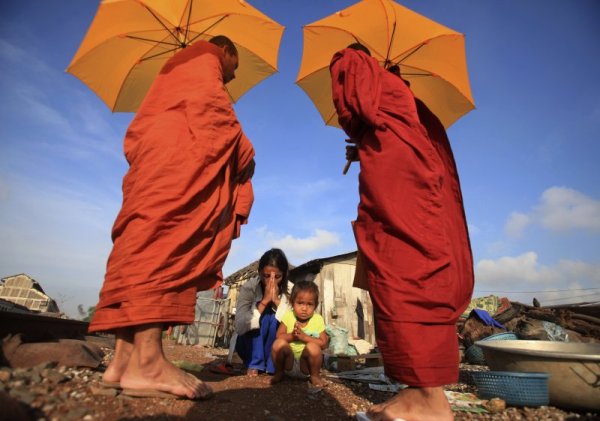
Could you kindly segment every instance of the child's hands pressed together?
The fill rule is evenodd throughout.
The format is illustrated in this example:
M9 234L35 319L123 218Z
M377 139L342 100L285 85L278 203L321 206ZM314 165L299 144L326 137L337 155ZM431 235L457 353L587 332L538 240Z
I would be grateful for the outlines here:
M295 340L299 340L305 342L307 341L304 339L303 338L307 336L305 332L302 329L301 325L297 321L294 326L294 328L292 332L294 339Z

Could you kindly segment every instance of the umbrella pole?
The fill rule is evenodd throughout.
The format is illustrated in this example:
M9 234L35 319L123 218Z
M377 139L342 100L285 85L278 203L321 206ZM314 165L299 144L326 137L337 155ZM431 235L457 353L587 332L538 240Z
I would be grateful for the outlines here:
M346 175L351 165L352 161L353 160L348 159L344 167L343 171L343 175Z

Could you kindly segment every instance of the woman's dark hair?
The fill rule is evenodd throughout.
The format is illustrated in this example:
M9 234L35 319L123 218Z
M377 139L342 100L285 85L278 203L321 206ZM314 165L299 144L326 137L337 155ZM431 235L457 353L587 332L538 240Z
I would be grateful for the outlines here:
M291 294L290 299L290 303L293 303L300 292L310 292L314 294L315 300L315 306L318 306L319 302L319 290L317 284L311 281L307 281L303 280L304 281L299 281L294 284Z
M288 274L288 270L289 266L288 261L284 253L281 249L273 248L263 254L259 261L258 272L261 273L263 269L267 266L271 266L276 267L282 272L282 280L279 286L279 295L284 293L287 295Z
M368 55L371 56L371 52L370 51L367 47L362 44L358 42L350 44L346 48L356 49L354 50L362 51Z
M238 56L238 52L237 49L232 41L227 37L223 35L218 35L213 37L208 41L220 47L226 47L229 53L233 55Z

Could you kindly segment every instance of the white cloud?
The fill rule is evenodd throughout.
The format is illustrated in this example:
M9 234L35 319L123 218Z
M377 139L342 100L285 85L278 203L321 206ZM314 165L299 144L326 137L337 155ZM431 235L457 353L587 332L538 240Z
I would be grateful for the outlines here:
M535 210L542 226L552 230L587 229L596 231L600 231L600 201L591 198L573 189L561 187L553 187L546 190L542 196L542 204Z
M531 223L531 218L527 215L522 213L516 212L512 212L506 224L504 229L506 234L511 237L515 238L521 236L525 228Z
M306 237L300 237L296 235L276 233L263 226L252 229L243 225L241 237L233 241L232 246L224 267L224 273L226 277L254 261L258 260L265 251L271 248L281 248L285 253L290 263L296 266L304 263L312 259L340 254L355 249L355 243L348 247L343 247L342 236L338 233L316 228L312 234Z
M305 238L297 238L291 235L287 235L280 239L272 241L273 246L283 249L290 259L301 261L318 251L340 244L340 236L336 233L321 229L316 229L313 235Z
M556 281L555 274L553 274L546 268L539 265L537 261L538 255L534 252L528 252L515 257L508 256L500 258L496 260L488 259L483 259L478 262L476 266L477 283L492 286L501 285L505 287L511 284L513 288L524 283L531 284L550 283L554 284Z
M476 279L474 296L486 295L490 293L512 297L520 301L528 301L535 296L544 304L544 300L549 305L575 301L600 300L600 292L597 288L600 283L600 265L580 261L568 260L561 260L554 264L547 266L539 263L537 253L530 251L517 256L506 256L495 260L489 259L483 259L477 262L475 269ZM529 292L526 294L518 294L525 291ZM483 291L486 293L480 293L476 291Z
M512 237L519 237L527 226L534 224L553 231L586 230L600 232L600 202L576 190L564 187L555 186L544 191L538 204L528 213L512 212L504 228L506 234Z

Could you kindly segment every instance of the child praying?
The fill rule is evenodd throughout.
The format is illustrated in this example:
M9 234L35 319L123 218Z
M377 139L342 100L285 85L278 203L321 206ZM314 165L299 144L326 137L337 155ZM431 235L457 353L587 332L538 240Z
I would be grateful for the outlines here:
M319 301L319 290L315 283L307 281L299 281L293 287L290 298L292 309L283 316L272 347L272 359L275 365L275 373L271 380L271 385L280 382L286 375L293 378L308 379L313 386L324 386L324 382L319 375L322 363L322 351L328 344L328 336L325 332L325 324L321 314L314 314Z

